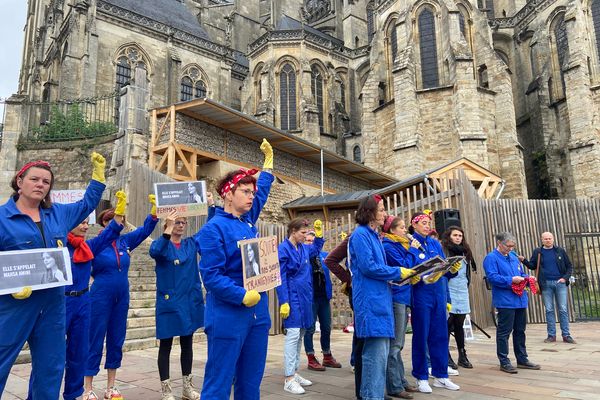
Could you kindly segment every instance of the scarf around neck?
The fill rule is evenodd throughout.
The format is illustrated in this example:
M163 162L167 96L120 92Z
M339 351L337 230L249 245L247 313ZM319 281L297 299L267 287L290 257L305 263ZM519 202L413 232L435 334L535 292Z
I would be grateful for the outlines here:
M385 235L384 233L384 237L394 242L398 242L399 243L406 249L408 249L410 245L409 241L407 238L396 235L390 233L386 233Z
M69 244L75 249L73 255L73 262L80 263L91 261L94 257L93 253L88 245L85 241L85 238L81 236L77 236L70 232L69 231L67 238Z

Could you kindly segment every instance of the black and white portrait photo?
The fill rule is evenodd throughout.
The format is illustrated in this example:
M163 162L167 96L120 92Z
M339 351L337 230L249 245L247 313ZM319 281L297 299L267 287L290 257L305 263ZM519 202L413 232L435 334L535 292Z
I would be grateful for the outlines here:
M205 181L190 181L188 182L177 182L155 183L155 191L158 207L182 205L187 204L202 204L206 203L206 185Z
M246 274L245 273L246 278L253 277L260 274L261 272L260 268L259 249L258 243L254 243L246 244L243 249L244 262Z
M42 260L45 270L40 283L43 284L51 283L62 282L66 281L66 275L64 271L64 264L60 253L43 252L41 256L42 256Z
M205 203L205 199L203 195L204 192L203 187L203 182L188 182L187 185L188 195L189 195L187 203Z

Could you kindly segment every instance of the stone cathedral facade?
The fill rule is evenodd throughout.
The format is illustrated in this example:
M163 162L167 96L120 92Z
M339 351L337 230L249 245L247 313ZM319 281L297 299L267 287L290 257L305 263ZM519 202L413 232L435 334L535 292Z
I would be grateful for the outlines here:
M42 102L100 96L130 84L143 82L147 90L139 99L140 107L147 109L205 96L400 180L464 156L501 176L506 182L505 197L600 197L595 172L600 166L600 0L303 0L29 0L18 97Z

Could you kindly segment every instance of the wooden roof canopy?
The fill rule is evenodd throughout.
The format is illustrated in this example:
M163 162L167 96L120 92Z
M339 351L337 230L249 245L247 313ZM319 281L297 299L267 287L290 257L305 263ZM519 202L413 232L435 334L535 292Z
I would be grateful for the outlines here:
M373 188L382 188L398 181L393 178L363 165L349 160L335 153L255 119L245 114L210 99L201 98L151 110L150 168L163 172L177 180L196 180L196 166L209 161L222 160L246 167L252 167L230 157L225 157L177 143L176 136L176 114L179 113L221 128L260 143L265 137L274 148L320 165L322 151L323 155L323 166L363 181ZM159 140L167 127L169 130L169 142L159 144ZM166 117L159 126L158 118ZM275 175L281 176L275 166Z

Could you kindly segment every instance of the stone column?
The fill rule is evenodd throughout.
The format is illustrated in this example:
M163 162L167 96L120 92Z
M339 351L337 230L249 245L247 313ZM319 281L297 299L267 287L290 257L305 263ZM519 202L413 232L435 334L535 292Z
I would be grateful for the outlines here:
M23 103L26 97L22 96L13 95L5 102L5 110L4 125L0 143L0 204L4 204L11 194L10 183L17 169L18 149L18 142L21 132L28 127L23 110L27 108Z

